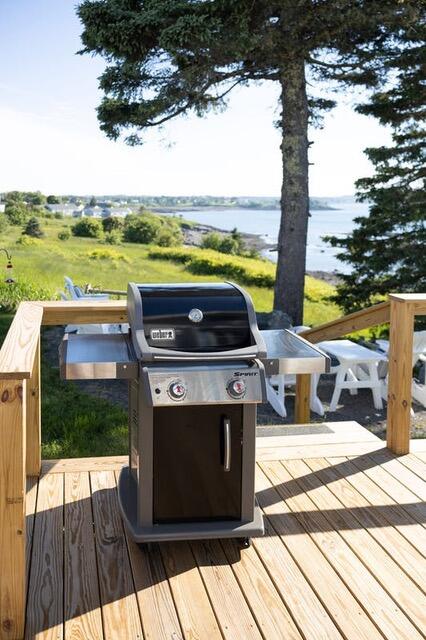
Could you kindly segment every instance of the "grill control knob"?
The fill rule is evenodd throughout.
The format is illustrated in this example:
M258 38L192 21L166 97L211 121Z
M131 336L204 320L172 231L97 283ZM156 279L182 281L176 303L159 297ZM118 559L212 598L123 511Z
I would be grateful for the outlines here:
M187 390L185 385L179 380L170 383L167 390L170 397L174 400L180 400L184 398L186 394Z
M236 399L242 398L245 394L246 390L246 385L244 381L240 379L233 379L228 382L227 391L231 398Z

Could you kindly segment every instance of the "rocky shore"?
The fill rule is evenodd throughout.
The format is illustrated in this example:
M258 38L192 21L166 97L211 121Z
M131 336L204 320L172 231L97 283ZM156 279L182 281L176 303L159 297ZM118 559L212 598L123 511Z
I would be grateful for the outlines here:
M212 226L204 224L196 223L187 224L183 222L182 227L184 238L184 244L187 246L200 247L204 236L213 231L225 236L231 235L231 232ZM240 232L242 238L247 249L249 250L253 249L267 258L269 253L275 250L276 243L272 244L265 241L263 237L259 235ZM313 271L307 271L307 274L330 284L335 285L339 283L339 278L336 273L318 270Z

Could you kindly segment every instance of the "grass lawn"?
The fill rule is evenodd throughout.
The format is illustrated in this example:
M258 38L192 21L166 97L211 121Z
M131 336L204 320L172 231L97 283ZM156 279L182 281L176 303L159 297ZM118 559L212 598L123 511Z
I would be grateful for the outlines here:
M0 246L5 246L12 253L15 279L46 289L54 296L56 292L63 289L63 276L68 275L78 284L82 285L86 283L112 289L126 289L128 281L157 282L202 281L215 281L223 279L217 276L200 276L189 273L184 265L164 260L153 260L148 258L149 246L122 244L113 246L104 244L95 239L77 238L61 241L57 237L58 233L74 224L72 220L41 219L41 225L47 236L33 244L25 245L17 243L21 235L21 228L11 227L0 236ZM105 400L85 394L76 384L60 381L58 369L46 363L43 356L42 377L42 422L43 458L70 457L123 454L127 452L127 412ZM331 286L308 277L306 287L308 298L305 303L305 324L317 325L340 316L339 308L325 299L333 292ZM271 311L274 292L270 288L247 286L257 311ZM0 312L0 343L13 316Z

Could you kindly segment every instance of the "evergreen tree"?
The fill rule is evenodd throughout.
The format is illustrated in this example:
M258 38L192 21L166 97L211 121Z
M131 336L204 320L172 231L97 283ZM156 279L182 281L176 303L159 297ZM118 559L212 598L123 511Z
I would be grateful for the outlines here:
M296 324L302 324L307 229L309 212L308 183L308 121L316 119L322 110L335 104L324 94L318 97L318 90L323 81L335 80L343 84L373 86L381 79L384 62L395 53L404 25L418 21L419 0L255 0L95 0L84 0L77 10L84 27L82 37L84 52L102 55L109 64L100 79L100 87L106 94L97 110L101 128L111 139L116 139L127 129L126 141L131 144L140 143L140 131L161 125L173 118L191 111L202 117L210 110L223 108L232 88L256 81L274 81L281 85L281 111L278 125L282 133L283 179L274 308L288 312ZM307 78L316 92L308 95Z
M40 238L44 236L44 233L41 228L38 219L35 217L31 217L26 224L22 233L23 235L27 235L36 238Z
M375 116L384 124L393 127L392 143L389 147L370 148L365 151L375 168L373 177L360 179L357 183L359 199L371 202L369 216L356 218L356 227L351 235L345 238L329 237L331 245L344 249L339 255L340 259L352 266L351 274L340 274L342 281L335 299L347 312L356 310L383 298L390 292L426 292L426 90L425 86L426 68L426 9L415 27L404 35L403 46L398 56L387 63L392 73L393 82L387 90L375 93L369 103L358 107L362 113Z

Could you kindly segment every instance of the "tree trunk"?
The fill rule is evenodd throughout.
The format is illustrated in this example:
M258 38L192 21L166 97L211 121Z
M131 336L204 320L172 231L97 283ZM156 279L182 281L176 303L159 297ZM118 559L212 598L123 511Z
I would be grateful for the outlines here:
M278 259L274 298L274 309L283 311L291 317L294 325L303 324L304 283L306 260L306 247L309 210L308 173L308 107L306 91L305 66L303 59L293 59L282 70L281 83L282 91L281 95L282 107L281 124L283 137L281 146L283 167L283 179L281 199L281 221L278 242Z

